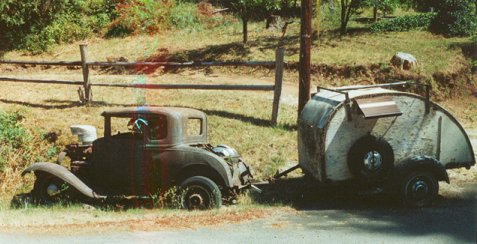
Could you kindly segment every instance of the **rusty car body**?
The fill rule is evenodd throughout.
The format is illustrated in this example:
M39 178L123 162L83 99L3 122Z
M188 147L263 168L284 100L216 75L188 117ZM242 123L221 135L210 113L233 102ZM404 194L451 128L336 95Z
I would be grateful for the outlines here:
M439 188L438 181L450 182L446 169L464 167L468 169L475 164L475 158L469 138L461 125L449 112L429 99L429 86L423 85L425 96L402 91L392 90L384 88L420 86L412 82L396 82L380 85L343 87L332 89L319 87L318 91L306 105L299 116L298 129L299 166L306 174L323 183L333 183L349 181L357 181L373 186L377 186L400 197L407 206L423 206L431 204L437 195Z
M35 163L26 169L23 174L34 171L37 177L32 193L37 202L50 202L55 200L61 191L64 182L83 198L101 200L134 197L146 198L175 186L181 189L181 203L184 208L193 209L203 209L219 207L223 199L232 197L242 188L248 185L251 177L249 169L235 149L225 145L214 147L207 143L207 119L206 114L196 109L172 107L139 107L104 112L104 137L96 139L94 128L83 126L72 126L72 131L79 135L80 142L66 146L65 154L71 159L70 169L53 163ZM127 132L113 133L112 128L118 124L117 120L129 121Z

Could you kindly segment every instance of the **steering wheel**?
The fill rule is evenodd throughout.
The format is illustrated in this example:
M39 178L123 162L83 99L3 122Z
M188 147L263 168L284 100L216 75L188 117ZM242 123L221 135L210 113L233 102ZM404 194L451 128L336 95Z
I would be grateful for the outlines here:
M148 125L148 123L145 119L141 118L136 118L138 119L131 119L129 123L128 124L128 128L135 133L143 133L145 129Z

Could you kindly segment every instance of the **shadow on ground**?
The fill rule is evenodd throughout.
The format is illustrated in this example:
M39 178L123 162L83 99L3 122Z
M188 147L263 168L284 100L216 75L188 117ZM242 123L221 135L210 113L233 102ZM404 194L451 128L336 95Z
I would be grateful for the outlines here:
M40 103L36 103L21 101L17 101L5 99L0 99L0 103L1 102L8 104L12 104L19 105L32 108L40 108L49 110L52 109L65 109L77 107L84 106L81 102L77 101L48 99ZM231 112L223 110L217 110L207 109L192 107L187 107L190 108L197 109L203 111L208 115L217 116L230 119L238 120L258 126L265 127L271 127L272 125L270 119L264 119L246 115ZM133 107L139 105L132 103L111 103L103 101L93 101L86 106L93 107ZM284 123L286 124L279 124L277 128L283 129L289 131L297 131L297 126L293 124ZM160 105L163 106L175 106L173 105ZM159 105L147 105L153 107Z
M477 212L476 205L477 184L468 184L458 196L448 197L440 196L433 206L422 208L404 208L395 197L384 195L372 195L360 194L357 187L350 185L333 186L323 187L302 178L295 178L282 180L272 185L266 185L262 187L264 191L260 194L251 194L255 201L262 204L279 203L289 204L305 214L307 218L300 217L299 222L306 226L306 222L321 223L325 222L344 223L338 227L347 227L370 233L383 233L406 237L433 235L444 235L461 242L475 242L477 230L476 217Z

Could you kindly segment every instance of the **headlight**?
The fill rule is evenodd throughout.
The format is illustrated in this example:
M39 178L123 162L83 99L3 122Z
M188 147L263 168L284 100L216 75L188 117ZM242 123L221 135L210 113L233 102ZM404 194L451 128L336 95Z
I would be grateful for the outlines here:
M222 157L226 158L230 158L239 157L239 155L235 149L226 145L220 144L216 147L215 147L212 149L214 153Z

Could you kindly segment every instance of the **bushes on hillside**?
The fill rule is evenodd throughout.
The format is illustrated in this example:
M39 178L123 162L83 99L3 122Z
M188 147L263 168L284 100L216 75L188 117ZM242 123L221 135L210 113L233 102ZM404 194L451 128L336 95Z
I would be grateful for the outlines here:
M473 12L473 8L471 8L471 2L468 0L437 0L436 3L437 16L433 20L431 24L431 30L435 33L442 34L446 36L469 36L475 33L476 27L477 26L475 14Z
M0 3L0 28L3 32L0 36L1 50L19 49L25 49L35 53L43 51L53 44L72 41L85 38L94 33L100 32L104 26L110 22L110 17L107 12L106 0L53 0L49 1L37 0L24 1L14 0L11 0Z
M182 29L186 28L199 29L205 26L216 26L221 20L209 13L212 8L210 4L204 3L199 4L188 1L168 0L51 0L47 1L39 0L22 1L18 0L8 0L0 3L0 29L2 33L0 37L0 52L15 49L23 49L35 54L44 51L54 44L66 43L87 38L95 34L110 36L120 36L141 33L154 33L173 28Z
M414 29L428 29L431 23L436 16L436 13L427 13L423 14L403 16L387 20L385 20L375 23L370 26L370 30L373 32L379 32L402 31L406 31Z

